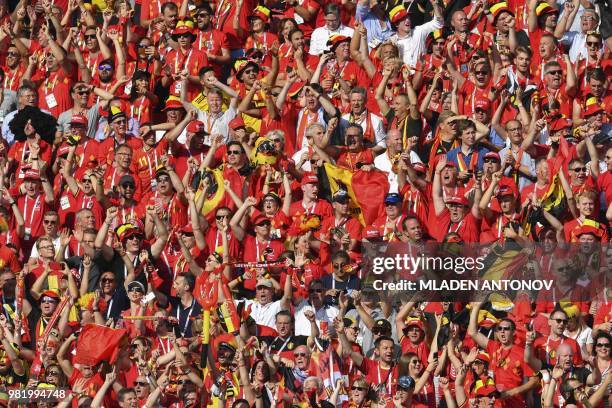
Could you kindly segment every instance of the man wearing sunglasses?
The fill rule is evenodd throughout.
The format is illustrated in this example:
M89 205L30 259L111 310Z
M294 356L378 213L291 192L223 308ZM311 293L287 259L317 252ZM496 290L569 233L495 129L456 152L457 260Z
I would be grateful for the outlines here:
M511 407L516 406L525 406L525 393L539 384L539 378L535 376L532 368L524 361L525 349L522 345L516 344L515 339L516 327L514 321L508 318L501 319L495 328L495 339L491 340L479 331L478 322L479 313L482 307L483 302L471 302L470 318L468 328L468 335L475 341L477 345L488 353L491 359L489 369L493 371L497 388L505 402L505 406ZM523 383L524 377L528 378L527 382Z
M90 104L90 99L92 93L100 99L108 101L113 98L113 94L100 88L95 87L84 82L77 82L70 88L70 93L73 103L73 107L60 114L58 118L58 128L60 128L65 141L69 144L75 144L70 138L76 130L80 130L79 126L84 126L85 130L84 134L78 133L79 138L74 138L78 145L82 146L86 146L88 138L94 138L96 129L94 125L100 117L99 108L99 103ZM85 121L80 120L75 122L72 120L78 117L85 117ZM90 149L98 145L91 144ZM82 157L82 152L78 152L79 157ZM78 163L79 168L84 163Z
M314 318L319 328L323 324L331 328L335 318L339 315L339 308L325 302L325 290L322 280L315 279L310 282L308 289L308 299L304 299L295 309L295 335L311 336L311 326L306 311L314 312Z
M196 10L195 17L196 15L197 34L194 46L196 49L205 53L215 72L220 78L222 74L222 67L230 62L230 45L225 33L215 28L212 22L213 15L213 11L209 3L202 3Z
M533 370L537 371L543 368L551 369L557 365L563 355L560 351L561 347L569 348L571 356L570 360L574 366L582 366L583 362L580 347L574 339L566 337L564 333L569 320L567 313L562 309L557 307L552 312L549 317L548 324L550 328L550 334L547 336L542 336L535 338L535 333L531 331L527 333L525 359Z

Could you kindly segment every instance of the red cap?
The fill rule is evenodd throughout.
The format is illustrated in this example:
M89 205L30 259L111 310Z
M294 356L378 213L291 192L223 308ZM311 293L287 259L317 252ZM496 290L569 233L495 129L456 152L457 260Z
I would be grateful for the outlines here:
M376 228L373 226L367 226L364 230L363 232L363 236L366 238L377 238L381 237L380 231Z
M233 120L229 122L228 126L233 130L236 130L242 127L246 127L245 124L245 123L241 116L239 115L240 116L236 116Z
M500 186L499 187L496 196L500 197L507 196L515 196L516 194L513 188L507 185L502 185Z
M447 198L446 197L445 203L448 204L459 204L464 206L468 206L469 204L467 199L463 196L451 196Z
M271 222L271 220L267 217L261 213L260 212L253 220L253 225L257 226L258 225L265 222Z
M168 101L167 99L164 109L163 107L163 111L165 111L169 109L184 109L184 107L180 100L168 98Z
M204 123L196 120L189 123L187 127L187 131L191 133L207 133L204 126Z
M69 154L69 149L71 148L67 145L64 145L60 146L57 152L57 156L59 157L66 156Z
M311 173L309 173L304 175L301 181L301 186L312 183L318 184L319 181L317 176Z
M416 326L420 328L420 329L424 331L424 326L423 321L419 318L408 317L410 318L406 319L405 326L407 328L411 326Z
M555 132L568 128L572 128L572 122L569 118L562 117L552 121L549 125L549 131Z
M73 114L71 118L70 124L74 124L81 125L85 127L89 126L88 125L88 120L86 116L81 114Z
M52 297L50 298L60 299L60 297L56 290L46 290L44 291L43 291L40 298L41 300L45 297Z
M587 117L598 113L603 113L604 111L603 107L598 103L594 103L587 106L583 113L583 117Z
M496 152L489 151L491 152L487 152L484 157L486 159L491 158L496 159L499 161L501 161L500 155Z
M489 111L491 107L491 103L490 103L489 99L485 98L480 98L475 100L475 109L481 109L487 111Z
M29 169L25 171L24 175L24 179L39 180L41 179L39 170L35 169Z

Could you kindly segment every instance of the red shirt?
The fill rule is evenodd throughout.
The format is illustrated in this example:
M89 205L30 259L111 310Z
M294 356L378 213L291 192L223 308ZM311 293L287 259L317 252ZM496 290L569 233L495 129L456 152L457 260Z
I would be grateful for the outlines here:
M472 115L475 111L475 105L476 101L480 99L484 99L488 100L490 90L492 86L491 82L483 89L477 87L474 83L469 80L466 80L461 88L459 92L460 99L459 108L461 114L466 115Z
M396 383L398 379L398 365L394 366L391 371L386 369L381 368L378 361L364 358L360 369L365 375L368 382L372 384L380 385L384 384L388 394L392 394L392 384Z
M567 222L563 225L566 242L572 242L572 233L584 223L578 219L574 219ZM601 241L603 243L608 243L608 238L606 225L600 224L600 228L603 235ZM573 237L575 243L578 237Z
M205 53L192 47L188 52L184 53L179 50L172 50L167 54L165 62L170 68L172 74L175 75L186 69L191 76L195 76L197 77L201 68L208 66L208 59ZM193 99L200 89L195 85L190 83L188 86L188 98L189 100ZM178 83L174 82L171 86L171 94L180 95L180 89L177 87Z
M50 208L45 202L45 194L41 191L36 197L32 198L27 195L20 196L17 200L17 204L24 218L25 236L23 240L34 242L37 238L45 234L43 227L43 216Z
M126 135L124 143L120 143L113 137L109 137L99 143L99 158L98 160L101 166L102 165L112 166L116 149L120 144L126 144L132 149L133 155L139 150L143 149L143 144L142 139L136 137L132 135Z
M608 207L612 202L612 171L609 170L600 174L597 180L597 188L604 193L606 204Z
M23 182L23 178L22 167L30 164L30 158L31 154L28 142L26 141L16 141L10 148L7 155L8 159L17 163L16 174L16 184L19 185ZM46 165L51 165L52 155L52 148L45 140L39 140L38 143L40 147L40 150L38 158L48 164Z
M575 366L579 366L583 364L580 347L574 339L564 337L560 340L554 341L547 337L537 337L533 345L535 355L538 359L550 366L555 366L557 359L557 349L562 344L567 344L572 348L573 354L573 363Z
M342 167L348 169L352 171L357 171L358 169L357 165L360 163L361 165L372 165L374 162L374 155L370 149L365 149L358 152L350 152L347 147L340 147L341 152L336 162L337 166Z
M134 152L133 162L135 167L135 171L141 183L143 193L149 193L152 189L151 181L155 178L156 168L161 165L161 157L168 152L169 142L163 137L154 148L147 150L143 149L135 151Z
M189 221L188 212L188 206L184 204L176 194L172 192L170 201L165 201L159 193L151 191L146 196L146 198L142 201L147 204L151 204L162 208L162 213L161 218L163 222L169 224L172 228L181 227L187 225Z
M481 220L474 217L470 210L459 223L451 223L449 210L445 208L441 214L436 216L437 221L434 226L430 223L429 233L432 237L441 242L448 233L453 232L457 232L464 242L469 243L475 243L479 242L481 224Z
M243 242L243 248L242 259L246 262L261 262L277 260L281 253L285 251L285 248L281 241L277 240L269 240L266 242L261 242L253 235L246 235ZM244 287L251 290L255 289L256 279L254 276L252 279L246 279L244 282Z
M63 112L73 107L73 102L70 93L70 89L73 79L68 76L61 67L57 71L46 73L40 72L31 79L35 82L42 81L39 90L39 108L42 110L48 110L56 119Z
M309 208L304 208L303 204L303 200L296 202L292 203L289 210L289 213L292 218L295 219L304 215L316 214L323 218L333 215L333 211L331 206L326 200L318 199L315 203L310 205Z
M336 220L335 216L332 215L331 217L327 217L322 220L321 226L316 236L325 237L326 241L329 237L331 228L341 227L345 229L348 233L351 239L361 239L361 225L357 219L350 217L345 217L338 222Z
M199 31L196 40L193 45L196 49L203 52L208 55L221 56L222 54L222 49L230 50L230 45L227 36L225 33L216 29L210 29L207 31ZM215 72L216 76L220 77L223 69L223 65L217 62L211 62L210 64Z
M523 384L523 379L534 374L532 370L524 360L524 347L514 344L510 348L506 349L497 341L493 340L489 340L486 351L491 356L491 362L488 367L494 371L495 381L496 385L504 387L497 389L501 391L508 390L517 387Z
M231 0L220 0L217 4L214 18L215 28L225 33L227 37L230 49L237 49L242 48L243 44L244 38L239 38L236 31L233 27L233 22L237 9L235 6L235 2ZM239 16L240 27L249 27L250 25L247 17L255 7L256 3L251 0L244 1L244 3Z
M22 78L26 70L26 66L21 62L13 71L9 67L5 66L2 67L5 73L5 79L4 77L3 87L6 89L11 90L16 92L18 89Z

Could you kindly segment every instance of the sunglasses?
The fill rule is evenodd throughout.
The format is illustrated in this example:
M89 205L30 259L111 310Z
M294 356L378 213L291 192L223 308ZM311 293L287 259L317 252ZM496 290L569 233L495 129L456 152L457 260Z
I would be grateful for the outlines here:
M554 75L560 75L562 74L562 70L553 70L555 71L551 71L547 72L547 74Z
M147 382L143 382L137 381L133 383L136 385L134 386L147 386L150 384Z
M294 353L294 357L305 357L308 355L305 353Z
M341 268L347 265L346 263L336 263L338 264L333 264L333 267L336 268Z
M600 43L598 42L593 42L587 41L586 44L588 46L595 47L599 47L600 45Z
M19 56L19 53L15 52L9 52L8 51L7 56L11 57L15 57Z
M371 330L374 335L381 335L385 333L385 330L381 328L374 328Z
M101 71L111 71L112 69L113 68L109 65L101 65L97 68Z
M611 348L611 347L610 343L598 343L597 342L596 347L600 347Z
M112 278L104 278L100 280L102 281L100 282L105 283L112 283L116 280Z
M158 182L170 182L170 178L168 177L161 177L157 178Z
M216 218L216 220L221 221L226 218L229 218L229 215L217 215Z
M587 168L585 167L580 167L572 169L572 171L576 172L577 173L585 173L587 172Z
M43 220L44 225L53 225L57 224L57 221L55 220Z
M53 298L47 297L46 297L41 300L41 303L58 303L58 300Z
M84 96L89 94L90 92L87 90L80 90L75 92L77 93L77 94L81 96Z
M135 189L135 184L131 183L124 183L120 186L124 189L130 188L131 189Z
M554 321L558 324L566 324L568 323L568 319L551 319Z
M484 163L499 163L500 161L498 159L492 158L485 158L484 161Z
M509 326L497 326L496 329L496 331L500 332L505 331L512 331L512 328Z
M490 72L488 71L484 70L486 71L475 71L475 75L486 75Z
M234 150L230 150L226 153L229 155L238 155L243 154L241 153L243 152Z
M188 33L184 33L176 36L178 37L176 38L190 38L192 35Z
M199 18L203 18L210 17L210 14L206 13L201 13L196 16Z
M362 387L355 386L351 387L351 391L352 390L367 391L367 388L363 387Z
M133 292L144 293L141 288L137 287L134 287L130 289L129 292ZM138 346L136 345L131 345L131 347L135 349Z
M244 71L244 74L249 75L258 73L257 72L257 71L253 69L249 69L249 70Z
M49 371L45 374L48 376L56 376L56 377L60 375L59 371Z
M84 37L86 40L91 39L96 39L96 35L94 34L88 34L90 35L85 35Z

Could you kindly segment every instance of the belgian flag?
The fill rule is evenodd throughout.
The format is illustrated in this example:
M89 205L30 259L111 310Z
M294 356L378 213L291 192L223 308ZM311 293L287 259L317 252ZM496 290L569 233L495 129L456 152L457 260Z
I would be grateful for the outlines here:
M363 226L371 224L384 212L384 206L382 198L389 192L389 184L388 179L385 173L378 171L369 171L357 170L355 173L347 169L341 168L329 163L325 163L324 168L327 175L332 196L340 189L346 190L350 198L349 209L351 215L358 219Z

